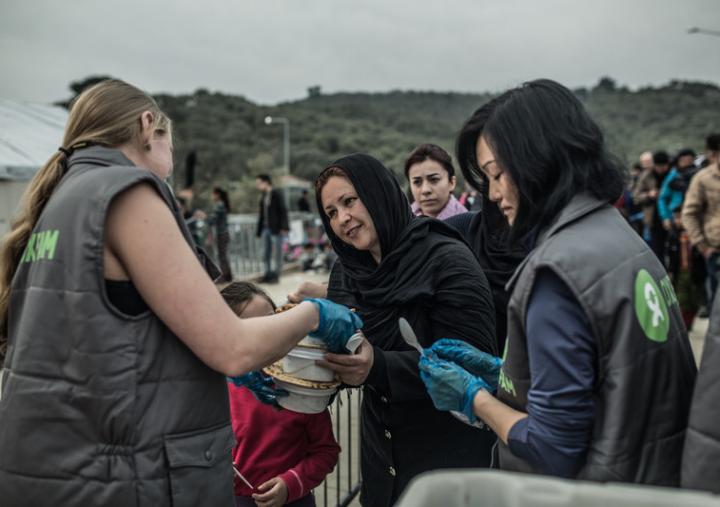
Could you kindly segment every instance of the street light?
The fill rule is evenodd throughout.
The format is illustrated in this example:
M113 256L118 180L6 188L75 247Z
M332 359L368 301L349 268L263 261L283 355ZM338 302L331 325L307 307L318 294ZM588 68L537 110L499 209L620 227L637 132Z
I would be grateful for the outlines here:
M284 136L283 140L284 164L284 170L287 175L291 174L290 173L290 143L289 120L283 117L278 117L266 116L264 120L266 125L270 125L273 123L279 123L283 124Z
M718 36L720 36L720 31L716 30L713 30L705 29L697 27L690 27L692 28L688 28L687 33L690 34L695 34L699 33L704 34Z

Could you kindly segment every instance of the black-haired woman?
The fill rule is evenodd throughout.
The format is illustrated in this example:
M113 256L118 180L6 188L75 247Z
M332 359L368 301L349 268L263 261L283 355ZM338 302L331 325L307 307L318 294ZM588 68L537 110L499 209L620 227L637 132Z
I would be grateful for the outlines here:
M220 187L214 187L212 193L212 199L214 203L214 208L208 219L210 224L214 227L216 245L219 265L222 272L221 281L229 282L232 281L232 273L228 257L228 249L230 238L227 219L227 216L230 211L230 205L228 195L226 191Z
M623 171L606 150L602 133L570 90L550 80L537 80L508 91L480 108L466 124L459 138L459 148L488 187L488 194L511 224L511 241L524 243L531 251L509 283L512 291L508 309L508 335L502 362L460 343L445 341L430 348L431 359L420 359L421 375L438 409L461 410L469 417L483 419L500 437L500 465L503 469L603 481L625 481L669 486L678 485L681 453L696 369L677 301L663 266L612 205L623 190ZM497 398L490 394L497 385Z
M465 207L458 201L452 193L456 185L456 179L451 157L444 149L436 145L427 143L419 146L409 155L405 162L404 170L405 176L409 183L413 198L412 211L417 216L427 216L443 220L467 211Z
M507 307L510 295L506 286L516 269L527 255L528 246L520 242L511 244L509 240L510 229L505 218L499 209L487 196L487 186L480 181L472 170L463 144L458 144L459 164L466 182L477 191L478 212L463 213L449 217L445 222L457 230L470 246L478 261L490 286L494 304L496 328L496 338L498 350L503 350L507 334Z
M448 413L436 410L420 379L417 366L419 353L402 340L398 326L398 317L407 318L425 348L445 336L467 341L486 352L496 350L492 302L488 284L473 254L454 229L435 219L414 217L405 195L389 170L372 156L357 154L339 159L322 172L316 182L317 203L327 234L338 257L329 281L328 299L356 309L365 324L363 332L367 338L354 356L328 354L322 364L337 372L345 384L364 386L361 422L361 468L363 480L361 502L366 506L388 506L393 504L411 479L421 473L432 469L488 466L495 436L487 430L478 430L457 420Z

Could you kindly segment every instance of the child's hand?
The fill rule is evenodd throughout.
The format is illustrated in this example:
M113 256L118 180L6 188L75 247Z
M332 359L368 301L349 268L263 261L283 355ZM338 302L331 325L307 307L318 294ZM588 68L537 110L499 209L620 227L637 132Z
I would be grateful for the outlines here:
M275 477L258 486L257 490L261 492L252 495L258 507L280 507L286 503L288 496L288 491L285 482L279 477Z
M307 298L327 298L327 294L328 288L327 284L316 283L309 281L303 281L295 292L288 294L287 299L292 303L300 303Z

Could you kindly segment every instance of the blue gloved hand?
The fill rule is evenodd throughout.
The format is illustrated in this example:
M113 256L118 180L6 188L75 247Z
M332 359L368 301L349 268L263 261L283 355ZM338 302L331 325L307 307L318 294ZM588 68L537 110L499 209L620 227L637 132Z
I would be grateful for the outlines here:
M350 352L346 347L347 342L351 336L364 326L362 320L356 313L352 312L347 307L335 303L326 299L312 298L303 300L311 302L317 306L319 313L319 324L317 329L308 336L318 338L327 344L329 352L340 354L346 354Z
M481 351L469 343L455 339L443 338L433 343L427 351L441 359L447 360L457 364L475 376L480 377L493 389L490 390L493 394L497 389L498 383L498 379L503 362L501 358Z
M490 391L491 387L480 377L476 377L465 370L457 364L426 354L420 357L419 364L420 375L433 401L434 406L439 410L462 412L467 417L471 424L477 420L473 410L473 403L475 396L479 390L484 389Z
M271 405L279 409L282 408L277 402L277 397L286 396L290 393L286 391L275 387L273 378L258 371L253 371L241 376L233 377L227 377L228 381L237 386L247 387L259 401L265 404Z

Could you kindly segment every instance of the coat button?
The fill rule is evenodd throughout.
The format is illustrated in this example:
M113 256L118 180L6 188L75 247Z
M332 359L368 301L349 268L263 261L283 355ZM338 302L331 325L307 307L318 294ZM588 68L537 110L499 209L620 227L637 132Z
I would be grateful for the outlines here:
M394 468L395 467L390 466L388 470L390 475L394 477L396 476L396 472Z
M387 439L391 439L391 434L389 430L385 430L384 433L384 435Z
M388 403L388 399L384 396L383 396L380 398L381 402L386 403Z
M213 458L213 454L210 450L206 450L204 454L204 456L207 461L211 461Z

